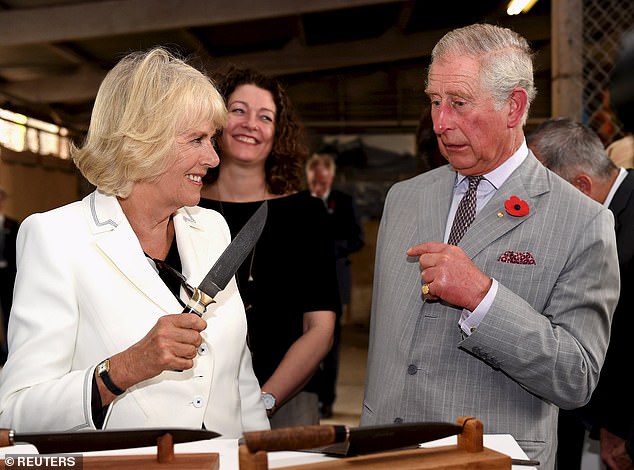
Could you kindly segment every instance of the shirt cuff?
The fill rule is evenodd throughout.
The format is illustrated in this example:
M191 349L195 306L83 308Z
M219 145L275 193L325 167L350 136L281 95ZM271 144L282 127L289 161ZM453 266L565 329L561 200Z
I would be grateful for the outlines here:
M494 279L492 279L492 284L487 293L475 310L472 312L467 309L463 309L460 318L458 322L461 329L466 336L470 336L477 328L488 312L496 296L498 288L498 282Z
M96 429L102 429L104 423L108 408L103 406L98 387L95 373L93 373L92 380L91 412L94 425Z

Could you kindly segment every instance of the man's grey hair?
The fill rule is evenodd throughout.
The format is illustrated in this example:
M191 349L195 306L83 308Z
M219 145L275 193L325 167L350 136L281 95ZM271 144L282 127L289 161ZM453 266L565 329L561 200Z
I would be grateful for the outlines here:
M595 178L602 180L608 179L617 167L609 157L600 138L596 132L583 124L568 118L553 118L545 121L527 136L527 143L529 147L543 164L569 182L581 171Z
M443 36L433 49L431 56L430 70L435 60L448 55L468 56L480 61L480 73L481 85L490 92L499 109L508 100L514 88L519 87L525 90L528 96L528 101L522 121L523 126L526 122L530 106L537 93L534 83L533 68L533 53L526 39L510 29L488 24L475 24L453 30Z

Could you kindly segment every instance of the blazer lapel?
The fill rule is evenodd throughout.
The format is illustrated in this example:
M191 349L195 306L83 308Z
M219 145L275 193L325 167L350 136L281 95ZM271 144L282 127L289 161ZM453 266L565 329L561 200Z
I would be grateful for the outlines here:
M95 237L95 244L102 253L119 271L124 276L150 300L167 313L174 313L182 308L171 292L156 273L145 256L139 242L117 200L115 196L108 196L96 190L84 199L84 203L88 212L88 220Z
M209 252L212 245L209 234L200 223L199 224L188 208L180 208L173 218L174 224L182 266L182 273L193 287L197 287L208 272L213 267L204 262L210 258Z
M527 220L536 215L535 210L537 199L543 194L549 191L549 180L546 169L530 151L522 164L514 171L482 209L462 239L460 245L468 256L472 258L491 243L517 227ZM503 203L512 196L516 196L527 202L530 212L525 216L513 216L507 213Z

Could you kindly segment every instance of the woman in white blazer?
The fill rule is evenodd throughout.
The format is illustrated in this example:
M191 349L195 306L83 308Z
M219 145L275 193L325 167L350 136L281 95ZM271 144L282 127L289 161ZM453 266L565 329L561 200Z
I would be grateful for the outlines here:
M182 273L190 285L197 286L230 241L230 231L223 217L214 211L197 207L204 174L219 161L212 144L215 133L226 123L226 110L221 96L206 76L162 48L133 53L121 60L105 77L96 99L85 146L73 149L73 158L80 171L97 189L81 201L25 218L17 239L18 269L9 334L9 358L0 375L0 426L23 432L116 428L165 427L208 428L226 437L239 437L244 431L268 429L269 425L246 341L247 328L243 304L233 279L201 316L181 313L188 296L176 277L167 276L160 259Z

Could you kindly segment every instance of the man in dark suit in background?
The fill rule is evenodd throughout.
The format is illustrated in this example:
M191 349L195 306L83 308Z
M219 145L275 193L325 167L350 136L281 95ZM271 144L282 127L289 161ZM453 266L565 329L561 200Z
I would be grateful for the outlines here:
M353 197L339 190L332 188L336 170L334 159L328 154L315 154L308 161L306 165L306 175L309 188L312 195L323 200L328 213L334 240L337 273L342 307L342 313L338 316L335 326L334 341L331 350L322 363L322 384L319 394L321 413L321 418L330 418L332 414L332 408L336 395L336 383L339 359L339 348L341 332L341 315L347 313L351 298L351 271L349 255L354 252L359 251L364 245L364 236Z
M591 128L567 118L559 118L545 121L527 137L528 146L542 163L591 198L609 208L614 214L621 283L621 290L618 304L614 313L609 346L598 384L589 403L583 407L573 410L560 410L558 428L557 470L580 469L586 428L590 431L590 437L596 439L600 437L601 453L614 446L614 442L626 438L631 424L634 420L634 406L631 399L631 390L623 384L623 374L630 363L630 337L634 327L634 291L630 287L634 278L634 171L617 167L609 157L598 135Z
M4 340L0 352L0 364L4 364L7 357L7 331L9 318L13 297L13 290L15 282L16 272L16 239L19 226L18 221L5 215L5 205L8 195L4 188L0 186L0 307L2 312Z
M630 29L622 36L621 50L612 73L610 85L611 106L622 123L626 132L634 132L634 29ZM614 435L605 431L601 434L602 440L611 440L610 445L600 451L602 460L615 470L634 470L634 419L630 419L629 433L623 438L619 437L615 439ZM631 350L629 355L625 360L629 360L631 356ZM628 402L631 408L631 402Z

